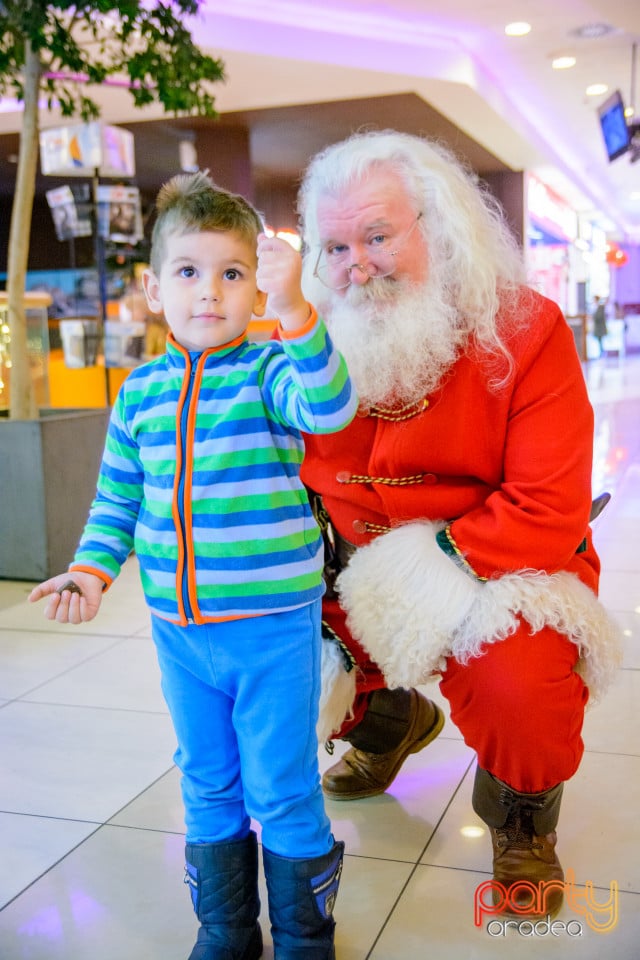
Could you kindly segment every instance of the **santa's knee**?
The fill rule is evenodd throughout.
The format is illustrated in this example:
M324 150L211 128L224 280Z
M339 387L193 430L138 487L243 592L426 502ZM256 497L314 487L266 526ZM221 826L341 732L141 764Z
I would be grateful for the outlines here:
M441 689L449 701L451 718L460 730L467 744L474 749L485 767L510 782L504 771L512 769L516 758L522 758L515 779L520 779L520 767L553 767L558 779L566 779L574 771L583 749L581 735L584 710L588 696L585 684L575 670L574 645L550 631L544 636L528 633L525 644L522 637L510 646L511 637L491 645L482 656L463 664L450 660L442 676Z

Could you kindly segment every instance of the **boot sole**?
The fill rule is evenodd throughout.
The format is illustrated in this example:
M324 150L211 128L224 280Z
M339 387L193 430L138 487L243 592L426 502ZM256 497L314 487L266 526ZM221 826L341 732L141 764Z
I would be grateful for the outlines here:
M433 724L421 739L414 742L413 746L404 753L393 770L390 778L386 784L378 787L374 787L351 793L334 793L323 786L323 793L329 799L337 801L349 801L368 798L382 794L387 790L394 780L404 762L408 756L419 752L436 738L443 728L445 720L444 714L434 702L436 717Z

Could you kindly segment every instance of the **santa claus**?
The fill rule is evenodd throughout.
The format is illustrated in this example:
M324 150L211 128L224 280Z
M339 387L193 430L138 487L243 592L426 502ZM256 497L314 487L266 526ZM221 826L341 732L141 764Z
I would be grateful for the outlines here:
M478 758L472 805L493 836L494 879L508 889L521 881L559 881L547 887L547 913L554 914L561 904L563 872L554 848L563 783L575 773L583 752L581 731L585 706L603 693L621 657L618 630L596 598L600 566L590 534L593 417L573 336L558 306L526 286L522 257L496 202L447 149L421 138L387 131L358 134L325 150L309 163L298 201L305 244L305 292L327 322L333 340L344 355L360 399L359 416L341 434L309 437L303 470L326 540L325 632L340 644L340 686L351 685L347 699L332 692L327 732L352 746L322 778L327 797L351 801L386 791L408 755L426 747L443 728L442 710L414 688L436 673L452 719ZM521 915L532 897L521 883L511 898Z

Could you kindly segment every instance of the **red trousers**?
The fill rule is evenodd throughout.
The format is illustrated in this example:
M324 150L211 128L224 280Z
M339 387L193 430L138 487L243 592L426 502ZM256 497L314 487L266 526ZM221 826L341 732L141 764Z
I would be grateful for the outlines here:
M465 743L477 753L478 765L519 792L540 792L570 778L577 770L584 750L581 734L585 706L588 699L588 689L574 669L578 656L577 645L548 627L533 635L524 621L516 633L504 640L488 645L484 654L462 665L450 657L441 676L440 690L449 702L451 719L462 733ZM323 617L351 650L358 664L357 693L353 719L345 723L339 732L342 737L363 718L370 692L386 685L377 666L350 635L345 624L345 615L336 601L324 599Z

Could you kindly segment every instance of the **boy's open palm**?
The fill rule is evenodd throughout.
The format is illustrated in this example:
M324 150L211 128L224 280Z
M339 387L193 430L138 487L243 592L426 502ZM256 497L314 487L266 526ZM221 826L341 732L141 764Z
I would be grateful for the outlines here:
M44 612L46 618L61 623L77 624L90 621L97 615L101 602L105 583L98 577L92 574L75 571L56 576L36 586L29 595L29 601L34 602L48 596Z

